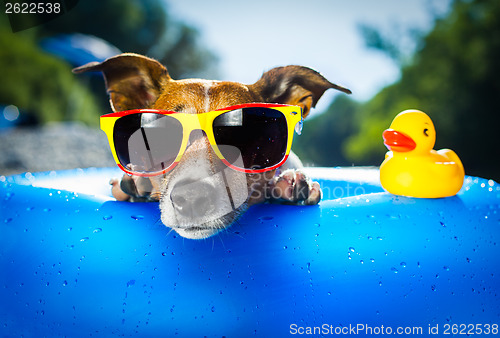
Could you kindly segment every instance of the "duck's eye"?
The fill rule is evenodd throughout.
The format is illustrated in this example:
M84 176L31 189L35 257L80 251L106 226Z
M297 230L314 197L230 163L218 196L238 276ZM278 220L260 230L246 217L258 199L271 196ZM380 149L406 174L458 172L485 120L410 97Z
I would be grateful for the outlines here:
M423 134L424 132L424 135L428 137L429 136L428 133L428 129L426 129L428 128L424 129Z

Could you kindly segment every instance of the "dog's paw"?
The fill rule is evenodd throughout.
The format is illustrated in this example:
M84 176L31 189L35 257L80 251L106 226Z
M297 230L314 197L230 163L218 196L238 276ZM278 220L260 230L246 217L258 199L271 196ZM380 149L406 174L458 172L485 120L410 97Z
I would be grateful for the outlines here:
M158 201L158 198L157 194L153 193L153 187L150 180L146 178L138 176L131 176L124 174L121 180L114 178L110 180L110 184L112 187L112 195L119 201L129 201L133 202L150 201Z
M322 196L321 189L319 183L313 182L300 170L288 169L275 178L269 187L270 201L278 201L288 203L312 205L318 204Z
M118 201L127 201L129 200L131 196L124 192L121 188L120 184L120 180L117 178L112 178L109 183L112 187L111 191L114 198Z

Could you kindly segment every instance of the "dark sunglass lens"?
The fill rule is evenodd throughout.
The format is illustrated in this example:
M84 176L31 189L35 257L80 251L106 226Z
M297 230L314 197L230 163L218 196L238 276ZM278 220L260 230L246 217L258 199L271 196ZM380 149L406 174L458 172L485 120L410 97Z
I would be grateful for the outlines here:
M120 163L125 167L133 171L148 173L161 171L173 164L179 152L182 140L182 126L180 122L171 116L152 113L140 113L123 116L116 121L113 134L115 147Z
M231 111L220 115L214 119L213 125L214 137L220 151L227 161L239 167L242 167L236 163L240 155L243 160L243 168L257 170L271 167L282 161L286 154L287 138L288 130L285 116L279 111L274 109L263 107L249 107Z

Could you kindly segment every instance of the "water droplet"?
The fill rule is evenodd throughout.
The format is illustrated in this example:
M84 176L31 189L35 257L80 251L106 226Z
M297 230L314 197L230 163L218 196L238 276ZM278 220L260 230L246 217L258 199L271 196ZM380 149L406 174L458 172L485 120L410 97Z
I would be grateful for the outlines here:
M68 231L72 231L72 229L74 228L70 227L66 230Z
M135 280L131 280L127 282L126 285L128 287L130 287L135 284Z
M406 262L401 262L400 265L401 266L404 268L407 266Z
M443 269L446 271L450 271L450 268L448 266L444 266Z
M131 215L131 218L135 220L140 220L144 219L144 216L140 215Z
M5 195L4 199L5 201L9 201L14 195L15 194L11 192L7 192Z
M398 273L398 269L397 269L394 267L392 267L391 270L392 272L397 273Z
M308 262L307 265L307 269L308 273L311 273L310 266L310 262Z
M97 233L102 232L102 228L97 228L93 230L93 233Z
M215 312L215 306L212 306L211 308L211 312Z
M431 289L432 291L436 291L436 285L431 285Z
M68 284L69 283L65 280L62 284L65 288Z
M80 239L80 242L85 242L83 241L89 240L89 237L82 237L84 238Z
M376 259L372 258L369 260L373 263L376 261L374 260Z
M378 238L377 236L377 240L378 240L382 241L383 239L383 238L379 236Z
M109 220L113 218L113 216L111 215L106 215L102 217L104 221L105 220Z
M4 224L5 222L6 224L11 222L13 219L12 218L8 218L4 220Z
M355 252L355 248L353 247L349 247L348 251L349 249L349 252L353 252L354 253Z
M364 261L362 260L359 261L361 262L359 263L364 264Z
M161 256L167 256L167 253L165 252L160 253L163 255Z

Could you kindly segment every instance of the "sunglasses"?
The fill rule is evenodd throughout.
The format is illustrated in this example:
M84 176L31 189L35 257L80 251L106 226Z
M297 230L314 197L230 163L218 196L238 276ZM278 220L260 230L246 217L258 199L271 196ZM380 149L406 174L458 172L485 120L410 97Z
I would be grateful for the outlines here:
M130 110L103 115L100 119L101 128L106 134L116 163L125 173L147 177L161 175L174 168L181 159L189 144L190 135L193 130L203 130L215 153L223 163L235 170L247 173L259 173L275 169L285 162L290 152L294 129L299 135L302 128L302 111L300 107L291 105L260 103L249 103L198 114L179 113L165 110L147 109Z

